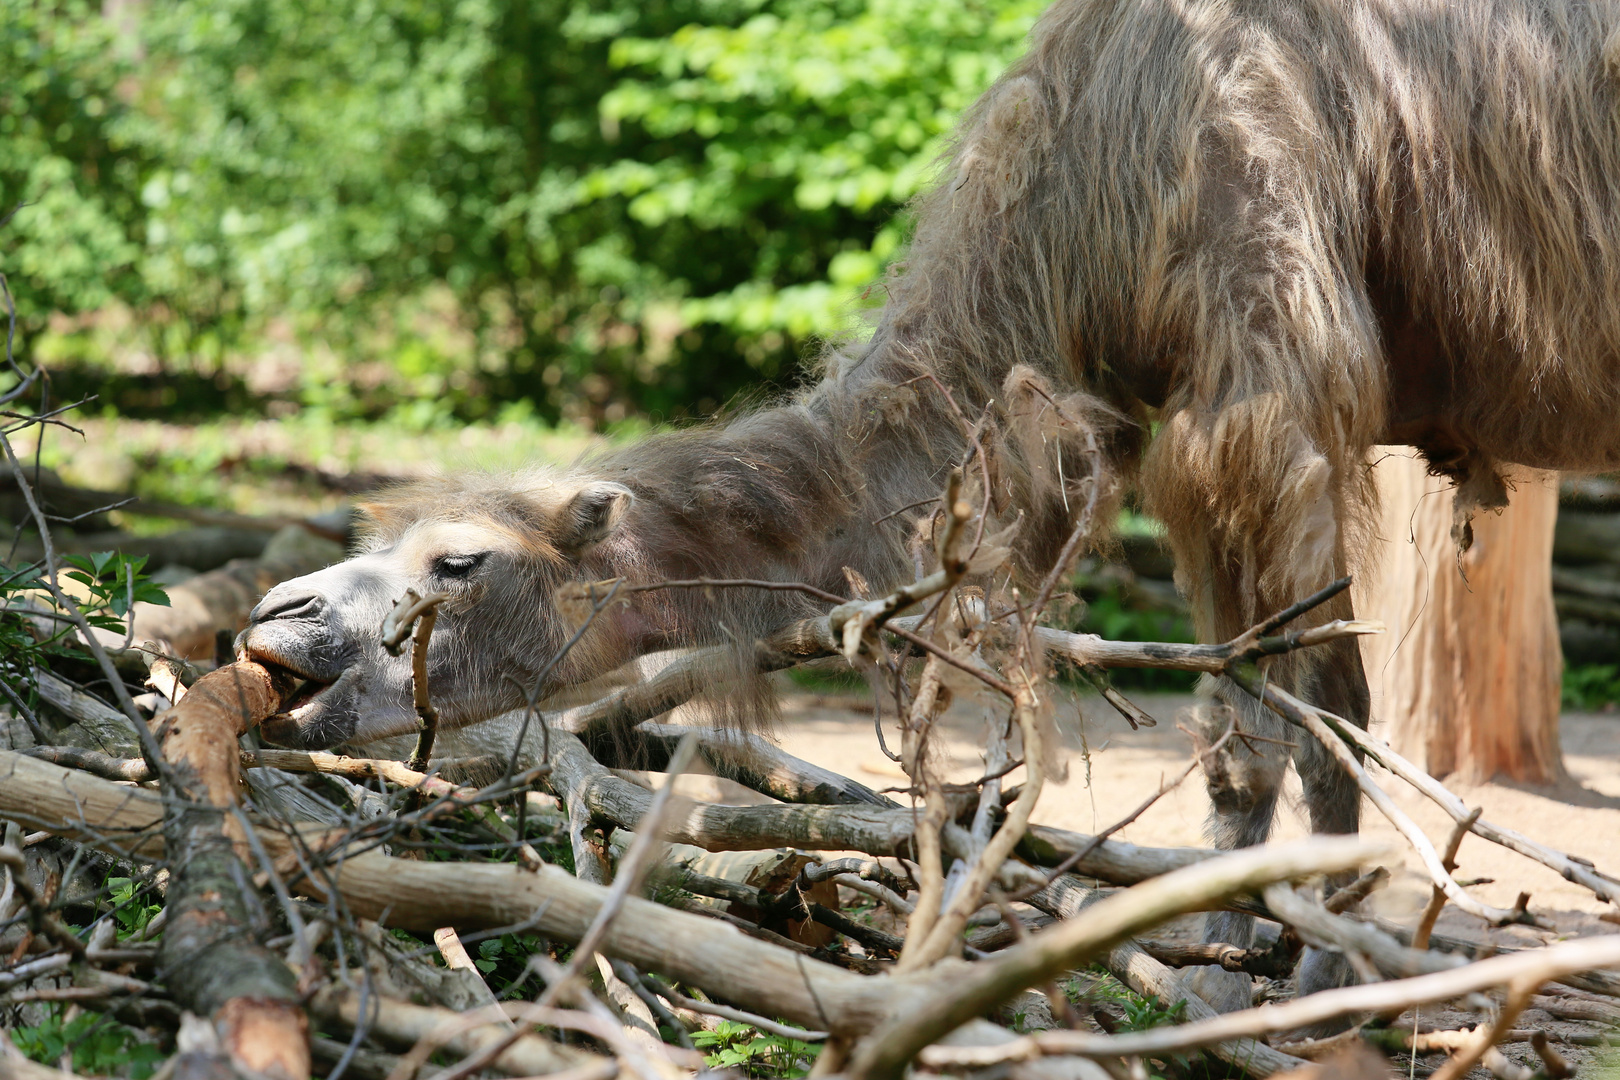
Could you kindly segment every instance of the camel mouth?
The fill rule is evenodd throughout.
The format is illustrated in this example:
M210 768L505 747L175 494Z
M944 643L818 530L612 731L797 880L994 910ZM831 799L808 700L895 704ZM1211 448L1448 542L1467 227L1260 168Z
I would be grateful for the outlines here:
M278 713L296 719L312 705L327 691L335 685L335 681L326 681L305 677L294 693L285 699Z

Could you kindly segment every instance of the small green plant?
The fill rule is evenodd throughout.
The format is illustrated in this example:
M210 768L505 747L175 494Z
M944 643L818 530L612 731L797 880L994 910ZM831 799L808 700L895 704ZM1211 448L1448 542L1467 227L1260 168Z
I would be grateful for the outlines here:
M64 1055L70 1053L74 1071L85 1074L128 1077L132 1080L146 1080L165 1057L158 1046L141 1041L132 1030L99 1013L85 1012L66 1022L63 1007L54 1006L40 1025L13 1029L11 1035L18 1048L30 1059L54 1067Z
M1185 999L1167 1007L1157 1000L1139 995L1111 976L1105 976L1087 984L1078 979L1069 984L1070 998L1077 1001L1086 998L1108 1002L1119 1008L1125 1014L1120 1030L1141 1031L1160 1026L1184 1022Z
M42 637L38 635L39 620L30 620L24 612L30 607L45 611L45 568L39 564L10 567L0 562L0 658L0 680L6 684L6 697L24 701L33 697L33 669L53 657L82 655L67 643L75 629L65 617L54 621L54 630ZM167 606L169 597L143 574L148 557L129 558L115 551L62 557L58 577L81 586L86 595L73 601L89 625L121 634L126 629L124 620L134 603L143 601Z
M796 1078L806 1076L820 1051L820 1046L778 1035L762 1033L754 1026L732 1021L721 1021L712 1029L693 1032L693 1045L705 1052L705 1063L712 1068L736 1068L753 1077Z
M106 882L118 927L118 937L121 941L141 934L162 909L162 904L150 902L153 896L142 882L128 877L109 877Z
M526 932L500 935L477 943L474 963L498 998L515 996L520 992L529 961L534 954L546 951L546 944L537 933Z
M1606 664L1570 665L1564 669L1562 684L1562 703L1567 708L1585 711L1593 711L1615 703L1620 703L1620 666Z
M1140 996L1102 968L1094 966L1086 976L1073 979L1066 985L1066 992L1072 1002L1109 1003L1124 1014L1117 1027L1121 1031L1138 1031L1185 1022L1186 1000L1181 1000L1167 1007L1155 999ZM1148 1061L1150 1077L1160 1080L1166 1077L1212 1076L1207 1069L1194 1070L1191 1066L1194 1060L1203 1061L1201 1057L1189 1058L1181 1054Z

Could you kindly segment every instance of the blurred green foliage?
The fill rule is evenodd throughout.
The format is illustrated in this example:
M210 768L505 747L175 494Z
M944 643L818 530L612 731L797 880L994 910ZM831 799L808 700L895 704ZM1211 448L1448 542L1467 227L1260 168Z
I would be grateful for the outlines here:
M599 424L638 414L667 418L708 411L749 386L793 381L813 338L845 330L905 238L904 202L924 183L955 119L1018 52L1041 4L1032 0L306 0L186 0L165 4L0 1L0 207L29 201L0 245L0 267L16 287L29 343L57 373L60 393L94 392L119 413L179 419L246 411L392 420L413 426L518 416Z
M1569 664L1564 669L1562 679L1562 704L1567 709L1582 711L1594 711L1611 708L1620 701L1620 667L1609 664Z
M151 1076L165 1056L157 1046L141 1040L135 1032L102 1013L85 1011L70 1020L66 1019L66 1007L60 1004L49 1004L41 1024L15 1028L10 1033L12 1041L29 1059L53 1067L65 1056L69 1056L74 1070L85 1074L121 1076L141 1080Z

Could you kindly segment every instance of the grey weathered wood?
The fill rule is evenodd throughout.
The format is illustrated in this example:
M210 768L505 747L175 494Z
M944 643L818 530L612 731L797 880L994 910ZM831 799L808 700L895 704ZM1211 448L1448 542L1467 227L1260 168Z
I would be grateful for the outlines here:
M897 808L896 802L851 779L794 756L758 735L725 729L645 722L634 731L670 751L684 734L695 733L699 740L699 749L718 775L780 800L791 803L825 805L872 805Z
M910 810L872 807L790 805L732 806L699 803L676 797L663 817L667 839L715 851L794 847L827 850L856 850L878 855L910 854L914 823ZM552 787L572 805L581 800L592 815L633 830L649 806L653 795L644 789L618 777L595 761L575 735L554 729L551 736Z
M138 737L130 720L119 711L43 669L37 669L35 673L36 684L40 697L75 722L60 735L62 742L97 750L114 757L140 756Z

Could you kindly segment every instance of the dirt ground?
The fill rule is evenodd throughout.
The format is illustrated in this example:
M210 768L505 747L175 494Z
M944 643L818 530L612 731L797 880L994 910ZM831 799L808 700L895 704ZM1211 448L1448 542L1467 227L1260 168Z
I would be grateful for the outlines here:
M1063 694L1058 719L1069 754L1069 780L1047 788L1033 817L1040 823L1092 834L1127 815L1167 780L1178 776L1192 758L1192 740L1176 726L1196 703L1192 696L1132 694L1132 699L1160 721L1156 728L1133 731L1100 697ZM1620 715L1570 713L1561 719L1567 781L1547 787L1500 783L1447 785L1471 806L1484 806L1484 817L1566 852L1587 858L1603 871L1620 874ZM1616 932L1595 916L1604 907L1589 893L1538 864L1472 836L1461 846L1458 877L1495 879L1470 890L1484 902L1510 908L1521 891L1531 893L1531 908L1555 925L1551 931L1519 926L1488 931L1480 921L1448 906L1437 929L1450 935L1507 946L1543 944L1567 937ZM903 785L904 775L878 748L870 712L837 707L840 701L800 693L786 697L779 741L790 752L880 789ZM1197 771L1116 836L1138 845L1205 846L1204 824L1210 805ZM1389 885L1367 902L1379 915L1414 924L1431 891L1415 857L1409 854ZM971 708L955 708L944 720L951 779L972 780L981 774L982 720ZM1376 767L1373 775L1439 846L1452 830L1450 817L1399 779ZM1309 833L1298 780L1290 771L1273 836L1281 840ZM1613 1054L1563 1046L1585 1075L1617 1076ZM1566 1022L1541 1009L1530 1009L1516 1026L1558 1032L1596 1032L1599 1027ZM1363 801L1363 833L1407 848L1389 822ZM1478 1015L1448 1012L1419 1018L1424 1028L1470 1026ZM1399 1068L1422 1076L1441 1059L1429 1055L1415 1065L1401 1058ZM1524 1044L1504 1048L1511 1057L1538 1066ZM886 726L891 747L899 745L891 718Z

